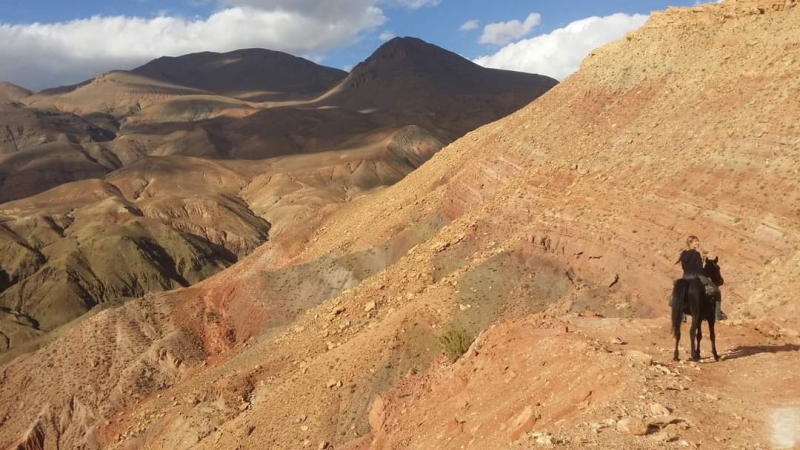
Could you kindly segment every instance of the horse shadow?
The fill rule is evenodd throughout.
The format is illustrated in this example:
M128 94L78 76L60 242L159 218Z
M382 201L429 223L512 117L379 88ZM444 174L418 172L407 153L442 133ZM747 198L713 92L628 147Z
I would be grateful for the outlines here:
M796 352L800 351L800 345L794 344L786 344L780 345L771 346L767 345L757 346L739 346L734 348L722 357L723 360L731 360L753 356L759 354L770 353Z

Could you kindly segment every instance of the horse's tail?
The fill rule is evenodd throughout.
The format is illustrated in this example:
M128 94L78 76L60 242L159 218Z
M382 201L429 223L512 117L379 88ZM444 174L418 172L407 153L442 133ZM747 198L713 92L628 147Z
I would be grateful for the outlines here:
M672 331L673 337L677 337L680 332L680 328L682 323L685 309L686 295L689 284L687 280L681 279L676 281L673 290L673 295L671 319Z

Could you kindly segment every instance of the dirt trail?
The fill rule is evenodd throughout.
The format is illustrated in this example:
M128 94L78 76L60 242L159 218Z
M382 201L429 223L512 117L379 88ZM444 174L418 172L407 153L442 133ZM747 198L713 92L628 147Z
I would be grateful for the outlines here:
M673 363L667 319L633 320L577 317L573 315L558 319L540 316L496 326L482 335L464 359L451 368L442 361L427 373L405 379L397 388L382 396L371 409L370 422L377 431L342 448L349 450L404 448L477 449L534 448L552 442L560 448L689 448L747 449L800 448L800 340L776 337L757 331L758 325L719 325L718 342L723 358L719 363L705 357L700 363ZM711 356L707 339L703 349L705 356Z

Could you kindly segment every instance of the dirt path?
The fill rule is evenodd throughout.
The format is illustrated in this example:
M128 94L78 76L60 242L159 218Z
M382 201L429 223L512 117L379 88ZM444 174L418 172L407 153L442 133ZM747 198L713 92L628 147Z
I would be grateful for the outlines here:
M466 357L450 368L443 362L427 374L411 377L381 398L369 417L374 428L380 430L344 448L355 449L424 448L534 448L552 443L562 448L696 448L747 449L800 448L800 346L797 339L774 337L757 330L753 324L719 325L717 341L724 360L717 362L705 357L700 363L672 362L672 343L665 320L625 320L574 317L559 319L535 317L523 321L503 324L484 333ZM710 344L704 340L703 354L710 356Z

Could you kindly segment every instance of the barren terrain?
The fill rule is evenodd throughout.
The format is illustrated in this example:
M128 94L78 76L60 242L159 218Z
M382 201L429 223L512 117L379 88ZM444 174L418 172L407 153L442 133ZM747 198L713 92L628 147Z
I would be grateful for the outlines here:
M366 63L382 73L370 86L388 93L376 98L359 97L363 111L339 101L321 105L318 98L347 78L346 73L282 53L253 49L222 54L202 53L156 60L132 71L112 71L77 85L31 93L3 84L0 102L0 308L0 353L18 347L20 352L40 345L37 338L77 318L98 305L192 285L228 267L272 237L304 223L329 205L347 202L376 189L392 185L425 162L449 142L476 127L515 111L553 86L556 80L534 75L489 71L423 41L397 38L377 51ZM404 94L396 84L410 78L416 85L431 92L455 86L460 91L418 101L413 109L403 104ZM425 66L441 57L452 58L472 69L454 84L446 67ZM442 107L469 112L479 101L480 115L455 116L436 113Z
M331 202L277 235L229 268L192 286L108 306L40 339L40 349L8 358L0 370L0 448L348 449L639 448L800 449L799 333L800 205L800 9L794 0L727 0L721 3L655 13L643 28L591 54L576 74L513 115L465 134L395 184L343 202ZM719 256L724 278L724 307L731 319L718 326L717 342L724 360L713 362L705 336L701 363L672 362L667 305L672 279L680 274L674 262L687 234L697 234L707 255ZM450 330L476 339L454 365L444 357L438 338ZM276 165L301 167L303 156L287 156Z

